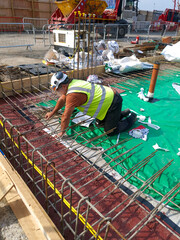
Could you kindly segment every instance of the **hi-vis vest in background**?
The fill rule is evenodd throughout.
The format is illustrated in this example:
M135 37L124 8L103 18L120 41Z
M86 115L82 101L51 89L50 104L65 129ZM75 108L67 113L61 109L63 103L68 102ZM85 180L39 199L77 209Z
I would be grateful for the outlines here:
M79 110L85 114L98 119L103 120L109 108L110 107L114 97L114 93L112 89L108 87L96 84L93 84L86 81L74 79L69 85L68 88L67 94L76 92L85 93L87 96L87 102L79 107L77 107Z

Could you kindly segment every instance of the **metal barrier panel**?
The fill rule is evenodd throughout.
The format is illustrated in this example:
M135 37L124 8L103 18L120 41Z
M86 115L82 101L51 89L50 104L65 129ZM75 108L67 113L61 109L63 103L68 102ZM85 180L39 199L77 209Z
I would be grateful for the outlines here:
M96 24L94 30L95 39L96 41L104 39L105 25L103 24Z
M90 29L90 36L89 34L90 39L97 42L103 39L107 41L112 40L116 40L119 42L126 42L124 41L130 42L136 39L137 35L139 36L140 42L145 40L145 41L149 39L150 38L154 40L160 40L162 36L170 36L177 35L178 31L178 25L176 24L170 24L166 25L158 23L153 24L149 24L151 23L147 21L139 21L133 24L117 24L106 24L106 25L101 23L97 24L92 24L86 23L79 26L81 30L85 29L88 32ZM66 24L45 24L42 29L44 46L53 46L54 42L53 29L58 29L63 28L68 30L73 29L78 31L78 25ZM122 36L125 34L124 38Z
M23 23L29 23L33 25L36 31L37 30L42 30L42 29L45 24L48 24L48 19L46 18L32 18L24 17L23 19ZM28 25L25 25L25 30L32 30L28 28Z
M129 31L130 25L126 24L106 24L106 25L101 23L97 24L81 23L79 27L80 27L81 30L85 29L88 33L90 30L90 36L89 36L91 40L94 39L95 41L99 41L103 39L106 40L115 40L119 39L121 41L126 41L129 37ZM58 29L63 28L68 30L72 29L75 30L75 28L78 32L78 25L70 24L45 24L42 29L44 46L51 46L54 44L53 29ZM125 37L121 37L124 35L125 33Z
M132 24L132 31L137 32L135 33L148 32L149 27L151 23L150 21L138 21Z
M148 38L148 34L150 23L149 21L136 21L138 22L133 22L133 23L128 25L128 31L126 35L127 36L127 40L128 42L135 41L137 37L138 36L140 40L140 42L144 40L147 40Z
M148 31L148 38L153 35L156 35L157 38L165 37L170 36L176 36L178 33L179 25L174 23L168 22L170 23L162 24L158 22L154 22L156 23L150 25Z
M94 32L95 36L95 39L98 40L104 39L105 40L116 40L123 41L127 40L128 36L128 32L129 26L128 24L105 24L107 25L101 24L95 24Z
M126 40L127 35L126 35L128 32L128 24L106 24L105 27L104 35L104 39L109 40L114 40L121 39L119 40L124 41L125 38Z
M166 24L165 32L164 32L163 36L177 36L178 34L179 26L180 25L173 22L170 22Z
M78 24L74 25L75 24L45 24L42 29L43 37L44 46L50 46L54 45L54 39L53 30L63 29L72 30L76 30L78 34ZM89 25L89 24L85 23L87 24L80 24L79 28L80 30L84 30L88 31ZM90 37L93 38L93 24L90 24L90 32L92 33ZM103 23L102 25L101 23L101 29L102 27ZM102 40L102 37L101 38Z
M152 24L150 22L146 21L138 21L129 26L129 30L127 36L126 34L127 38L128 41L135 40L138 34L140 41L151 39L156 40L161 40L162 37L172 36L176 36L178 33L178 24L173 23L163 24L159 23L161 22L156 22Z
M0 23L0 48L20 47L24 46L29 47L35 45L35 34L34 27L32 24L14 23ZM28 26L29 29L31 29L31 33L28 33L24 30L24 26Z

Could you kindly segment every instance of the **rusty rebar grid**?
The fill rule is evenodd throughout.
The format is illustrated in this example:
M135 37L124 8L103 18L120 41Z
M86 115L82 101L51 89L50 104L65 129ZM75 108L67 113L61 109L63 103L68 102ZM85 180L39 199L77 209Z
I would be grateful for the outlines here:
M71 225L76 224L75 231L70 225L66 218L68 213L62 213L64 209L64 198L69 197L71 198L74 193L80 193L81 199L76 209L81 213L82 216L86 216L85 219L84 229L80 236L86 233L88 222L89 209L93 208L96 212L96 205L103 201L103 199L95 204L89 204L90 200L93 200L93 196L91 199L86 199L80 192L81 188L88 186L94 179L91 180L78 188L73 185L78 184L79 180L75 181L72 183L65 177L63 177L63 171L59 171L56 164L52 161L57 157L48 159L46 157L52 154L47 155L43 153L43 149L56 143L58 143L58 140L52 140L51 143L46 144L36 147L35 142L40 140L40 136L29 140L24 135L29 133L22 134L20 131L23 126L27 125L27 123L16 125L12 125L7 118L0 115L4 119L3 130L4 138L0 139L4 149L7 147L7 152L9 152L11 159L15 159L18 166L23 172L23 174L28 176L33 185L33 190L37 198L41 193L45 198L47 211L52 208L56 211L61 220L64 218L65 228L69 228L74 235L77 236L77 228L79 217L70 220ZM110 183L110 185L102 191L102 193L113 185L115 190L128 179L123 180L127 175L130 179L132 176L140 180L145 187L150 188L157 192L159 192L153 188L152 184L154 180L148 185L140 179L134 173L139 171L144 165L148 163L149 159L154 156L152 153L152 156L148 156L146 160L142 160L142 166L135 166L131 169L126 169L126 174L122 176L122 181L116 181L116 183ZM107 220L106 229L112 228L117 231L118 235L123 237L117 229L109 222L113 219L105 215L100 214L101 219L98 220L92 224L93 227L99 225L96 236L105 228L101 227L102 221ZM84 148L78 153L79 146L71 150L63 146L64 151L65 149L65 154L60 154L60 156L66 155L71 152L76 152L77 155L73 158L69 158L65 163L67 163L79 157L83 157L89 151ZM56 199L55 194L57 195L56 188L56 184L61 183L68 183L67 187L63 187L63 191L67 191L69 187L71 189L70 193L64 193L62 198ZM28 165L29 168L25 169L25 163L22 162L24 154L22 154L24 147L26 150L27 161L32 155L32 164ZM137 202L137 196L139 196L146 190L142 189L137 194L131 195L130 201L133 203ZM156 210L164 207L163 203L153 211L147 213L148 222L149 220L148 216L155 218ZM95 163L93 163L77 171L76 173L95 167ZM131 229L134 237L141 230L140 222L138 226L140 226L138 229ZM85 211L80 211L81 200L84 207L85 202L89 205ZM10 130L10 138L7 134L5 125L6 123L11 125ZM68 215L72 219L73 208L73 204L70 204ZM16 95L26 99L26 95L20 94L15 90L13 90L15 99ZM10 98L4 93L4 100L8 102L10 107L12 107ZM93 172L100 174L95 179L101 176L107 171L103 170L101 174L96 167ZM172 197L169 199L159 193L164 199L173 204L177 205L172 201ZM45 126L53 127L53 123L56 127L56 121L52 123L48 122ZM42 173L41 176L36 175L37 170L36 167L40 168ZM39 95L33 92L31 96L37 99ZM14 110L18 112L17 110L21 110L21 106L17 105ZM83 158L81 162L89 160L93 157L93 153L89 159ZM125 161L127 158L132 156L133 153L121 160L121 162ZM62 207L61 211L57 210L59 202ZM32 99L30 104L36 105L36 101ZM41 123L41 115L35 123ZM43 125L42 127L38 127L34 130L43 130ZM62 180L58 181L56 176L61 176ZM32 87L32 92L34 90L38 91L37 87ZM117 161L109 156L105 156L110 158L110 161ZM51 183L47 181L53 176ZM52 192L48 193L52 188L52 184L54 188ZM85 138L84 137L84 142L90 143ZM98 147L90 141L93 147ZM32 170L32 174L28 173L30 168ZM76 167L80 165L80 163L73 165ZM103 195L105 200L109 194L108 195ZM76 139L73 140L71 144L75 143ZM71 177L75 174L71 174L67 177ZM176 189L178 189L180 185L176 185ZM93 175L90 172L88 176ZM32 113L28 113L30 118L31 114ZM77 134L81 135L82 131ZM44 94L40 90L39 93ZM13 132L17 130L17 134ZM16 137L18 143L16 145ZM20 141L22 137L24 141ZM42 187L38 185L42 183ZM122 211L126 211L124 207ZM44 164L46 169L44 171ZM157 177L160 176L158 172ZM105 236L107 236L108 229ZM40 159L39 163L36 162ZM38 192L34 189L37 188ZM8 146L8 140L10 143ZM44 159L45 163L42 163ZM118 157L123 155L120 154ZM119 149L122 150L123 147Z
M54 203L50 201L49 200L50 206L54 206ZM32 181L35 181L35 178L32 178ZM42 193L42 190L39 191ZM34 169L34 168L33 167L33 169Z

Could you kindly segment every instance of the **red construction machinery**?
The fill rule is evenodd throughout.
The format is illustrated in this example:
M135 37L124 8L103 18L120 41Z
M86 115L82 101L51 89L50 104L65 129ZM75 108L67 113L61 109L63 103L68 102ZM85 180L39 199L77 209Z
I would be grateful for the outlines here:
M63 1L64 0L60 1L56 1L55 3L56 3L58 7L54 13L52 15L50 20L50 24L56 24L60 23L73 24L77 22L79 14L82 16L85 15L89 18L94 19L95 23L105 23L105 24L109 23L118 24L118 37L124 37L127 32L128 22L123 19L121 19L122 8L122 4L123 0L104 0L106 1L98 0L69 0Z
M166 26L169 31L176 31L178 26L180 26L180 15L179 0L178 3L178 9L176 9L176 0L173 0L174 4L174 8L172 9L166 8L164 12L159 17L157 22L154 22L154 24L157 30L161 29L164 26Z

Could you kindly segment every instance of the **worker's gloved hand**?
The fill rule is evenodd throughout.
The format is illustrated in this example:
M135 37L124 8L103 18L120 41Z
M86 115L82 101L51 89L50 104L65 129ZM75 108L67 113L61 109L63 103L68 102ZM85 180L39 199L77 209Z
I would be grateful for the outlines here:
M47 120L51 118L53 115L53 113L52 112L48 112L45 116L45 117Z

